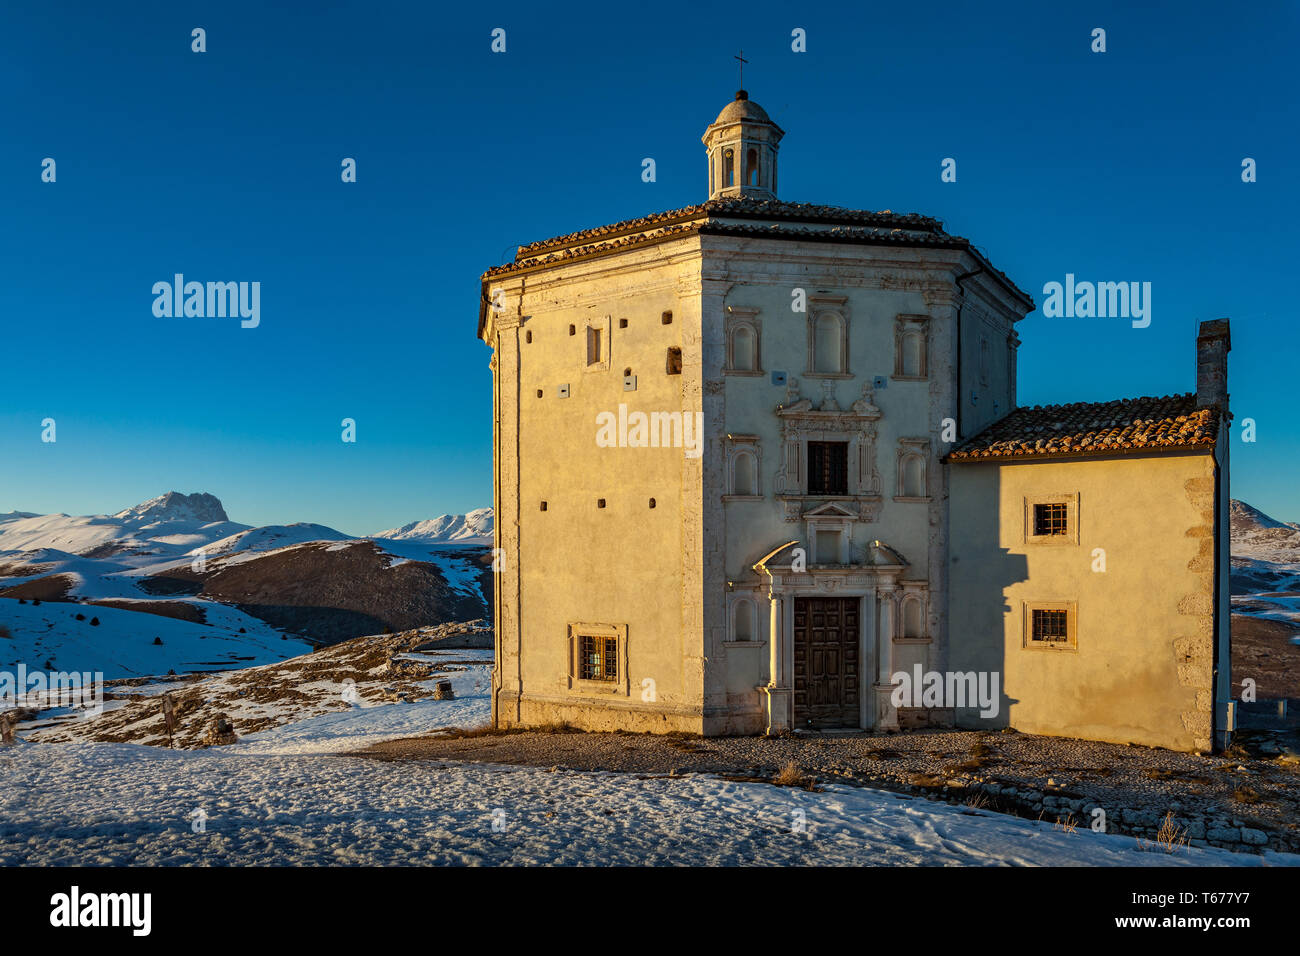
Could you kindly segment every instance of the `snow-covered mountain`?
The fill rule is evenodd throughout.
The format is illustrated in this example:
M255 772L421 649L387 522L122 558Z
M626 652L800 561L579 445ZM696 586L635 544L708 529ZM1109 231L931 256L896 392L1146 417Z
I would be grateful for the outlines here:
M381 539L443 543L489 544L493 541L494 523L493 508L479 508L462 515L442 515L435 518L408 524L371 535L372 538Z
M1230 502L1231 550L1231 600L1234 617L1243 616L1234 621L1234 659L1238 656L1238 631L1246 639L1264 624L1268 633L1278 639L1300 644L1300 525L1279 521L1244 502L1235 499ZM1278 647L1269 647L1266 664L1275 664L1282 659ZM1295 671L1288 671L1288 679L1294 687Z
M215 496L205 493L187 495L172 491L116 513L113 517L146 525L175 521L195 522L201 525L229 520L222 504Z
M1278 521L1243 501L1233 499L1230 503L1230 521L1233 556L1279 563L1300 564L1300 524Z
M263 551L311 541L360 540L324 525L309 523L255 527L230 520L219 498L207 493L184 494L171 491L110 515L72 516L65 514L42 515L18 511L0 514L0 553L51 550L71 556L102 558L124 555L141 557L176 558L202 553L208 557L244 551ZM480 508L463 515L446 514L372 534L365 538L432 544L490 545L493 534L493 509Z
M250 526L230 521L218 499L208 494L187 495L170 492L111 515L71 516L66 514L38 515L21 512L0 515L0 552L22 552L49 549L89 557L106 557L112 554L129 553L139 555L181 555L192 549L249 529Z
M491 573L484 568L484 543L491 541L491 508L404 525L398 538L356 538L321 524L303 523L255 527L231 521L219 499L210 494L169 492L109 515L79 516L11 512L0 516L0 622L12 639L0 642L0 666L21 660L75 663L128 676L152 660L167 669L200 669L300 652L295 635L325 644L359 635L485 617L490 611ZM77 603L95 606L78 619ZM139 634L148 634L148 647L136 648Z
M273 525L249 529L211 543L199 549L206 557L210 557L241 552L255 552L268 551L292 545L315 541L337 541L354 540L350 536L329 527L312 523L295 523L288 525Z

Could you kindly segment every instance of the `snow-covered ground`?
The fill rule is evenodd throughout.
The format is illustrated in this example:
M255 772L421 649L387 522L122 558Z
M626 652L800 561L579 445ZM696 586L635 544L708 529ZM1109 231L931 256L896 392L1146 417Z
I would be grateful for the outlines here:
M1070 833L1044 823L874 790L833 785L820 792L728 781L714 776L655 777L441 762L392 762L338 755L343 751L453 725L470 726L486 721L490 705L479 666L453 675L457 700L391 704L326 714L250 736L231 746L190 752L116 743L24 744L0 750L0 865L328 865L535 864L582 865L1093 865L1101 866L1300 865L1300 856L1236 854L1218 849L1182 850L1175 854L1142 849L1133 837L1078 831Z
M113 741L188 749L201 746L206 731L219 715L230 721L240 738L235 748L262 753L337 752L396 737L419 735L432 728L480 726L491 716L485 699L493 653L490 649L445 648L416 652L412 648L457 634L490 635L484 626L454 624L356 639L281 662L225 671L193 680L162 680L111 688L118 699L103 701L103 713L43 703L43 695L30 693L18 702L22 706L48 708L17 723L18 734L26 741L45 744ZM170 694L178 724L169 738L158 697ZM449 681L456 697L448 702L431 700L440 681Z
M352 757L248 753L237 748L183 753L123 744L20 746L0 755L0 864L134 865L153 864L279 865L582 864L604 865L685 864L922 865L1297 865L1300 857L1273 854L1262 857L1211 849L1166 853L1141 850L1133 837L1057 830L1052 825L877 791L833 786L820 793L701 776L638 779L622 775L452 764L384 762ZM204 832L193 832L201 815Z
M308 652L312 646L295 638L284 639L281 634L259 620L230 607L206 601L207 625L119 608L63 602L21 603L12 598L0 598L0 619L12 637L0 641L0 669L11 669L22 661L30 670L41 669L48 659L54 666L48 670L73 670L81 672L101 672L106 679L185 673L265 664ZM101 622L94 627L89 623L93 618Z

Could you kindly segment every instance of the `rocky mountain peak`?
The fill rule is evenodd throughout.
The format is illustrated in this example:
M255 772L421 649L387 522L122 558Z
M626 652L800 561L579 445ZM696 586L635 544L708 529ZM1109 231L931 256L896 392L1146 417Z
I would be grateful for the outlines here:
M113 517L121 519L132 519L153 522L180 520L202 523L225 522L229 519L220 500L213 495L205 493L187 494L171 491L117 513Z

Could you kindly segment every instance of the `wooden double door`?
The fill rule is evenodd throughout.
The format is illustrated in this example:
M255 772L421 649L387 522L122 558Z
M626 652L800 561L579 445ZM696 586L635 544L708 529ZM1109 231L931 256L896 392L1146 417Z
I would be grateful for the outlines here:
M860 727L860 647L859 643L861 599L836 597L797 597L794 602L793 651L793 726L798 727Z

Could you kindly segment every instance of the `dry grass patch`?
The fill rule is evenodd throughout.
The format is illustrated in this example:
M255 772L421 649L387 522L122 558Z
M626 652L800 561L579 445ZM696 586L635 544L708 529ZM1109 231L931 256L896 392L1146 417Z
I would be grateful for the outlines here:
M1256 804L1262 802L1262 797L1251 787L1247 785L1240 785L1231 793L1231 799L1237 803L1248 804Z
M804 773L797 763L789 760L771 781L778 786L796 787L811 790L816 782L815 778Z
M1058 816L1054 824L1054 829L1059 828L1065 833L1072 834L1077 831L1077 822L1072 811L1064 819Z
M1240 742L1235 742L1231 745L1222 751L1222 756L1228 758L1243 761L1251 759L1251 755L1247 748Z
M1188 849L1187 831L1175 822L1172 812L1168 812L1164 818L1157 832L1156 844L1170 854L1176 852L1179 848Z
M934 789L941 788L945 785L945 781L943 777L931 774L919 773L914 773L909 778L909 783L914 786L929 789Z

